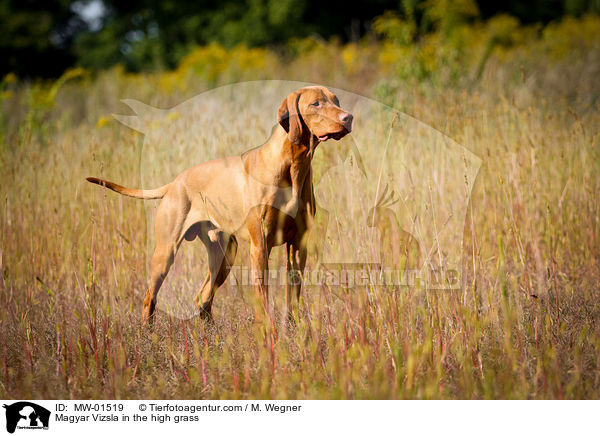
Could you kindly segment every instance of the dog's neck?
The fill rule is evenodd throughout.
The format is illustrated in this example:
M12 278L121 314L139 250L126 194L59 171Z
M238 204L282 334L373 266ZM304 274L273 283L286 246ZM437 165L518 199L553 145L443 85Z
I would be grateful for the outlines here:
M258 148L266 161L270 161L274 164L282 162L298 165L310 165L316 148L319 143L318 139L309 132L303 134L301 142L298 144L291 142L286 131L281 126L277 126L274 130L271 136L263 146Z
M303 136L303 141L299 144L295 144L290 141L287 133L279 124L274 130L270 138L262 145L247 152L242 155L245 169L250 176L264 184L280 186L284 181L290 177L295 190L300 192L304 183L311 174L311 164L314 151L319 142L316 137L311 140L310 135Z

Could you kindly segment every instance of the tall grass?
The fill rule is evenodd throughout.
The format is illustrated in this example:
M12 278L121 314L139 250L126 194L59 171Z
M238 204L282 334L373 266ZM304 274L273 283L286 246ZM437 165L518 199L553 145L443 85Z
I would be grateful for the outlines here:
M384 40L345 45L314 40L298 41L296 56L291 60L266 50L225 51L216 46L196 50L173 72L133 76L117 69L93 75L82 71L71 72L57 85L17 82L10 76L2 81L0 167L0 303L0 397L23 398L599 398L600 386L600 174L599 113L600 29L598 17L586 17L536 29L523 28L507 19L463 28L451 38L436 33L415 45L405 45L388 34ZM464 265L467 285L461 291L430 291L357 288L344 293L325 287L307 290L296 330L274 334L253 316L252 299L231 280L216 294L215 325L160 314L153 330L139 325L140 306L147 283L146 212L142 203L95 189L83 181L89 175L108 176L132 187L139 182L142 136L113 121L109 114L123 112L119 99L132 97L166 109L209 87L234 81L265 78L298 79L357 91L390 104L445 133L483 159L482 167L473 189L464 230ZM188 268L198 276L186 277L187 287L199 286L206 270L201 262ZM282 307L282 289L271 289L275 306ZM233 145L229 139L220 145L225 149Z

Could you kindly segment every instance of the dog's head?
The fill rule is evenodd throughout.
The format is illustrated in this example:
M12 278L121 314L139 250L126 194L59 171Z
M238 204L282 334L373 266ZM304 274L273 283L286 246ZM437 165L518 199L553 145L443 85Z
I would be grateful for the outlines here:
M338 140L351 132L353 119L353 115L341 108L337 96L325 87L313 86L300 89L287 96L280 106L278 113L278 120L280 124L286 131L291 142L295 144L307 144L312 134L320 143L331 138Z

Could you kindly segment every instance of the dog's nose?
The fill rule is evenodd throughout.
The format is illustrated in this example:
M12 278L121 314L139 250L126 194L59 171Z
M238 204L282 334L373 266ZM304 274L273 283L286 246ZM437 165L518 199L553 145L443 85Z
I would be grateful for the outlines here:
M340 114L340 120L345 126L350 127L352 123L353 119L353 115L352 114L347 112L344 112Z

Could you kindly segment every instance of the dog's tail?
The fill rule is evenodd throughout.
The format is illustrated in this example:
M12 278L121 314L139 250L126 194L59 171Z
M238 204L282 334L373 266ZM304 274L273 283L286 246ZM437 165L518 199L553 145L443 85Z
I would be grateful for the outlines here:
M123 195L135 198L142 199L159 199L163 197L168 191L170 184L165 185L159 188L151 190L144 190L127 188L109 181L104 180L93 177L89 177L85 179L91 183L97 184L112 190Z

